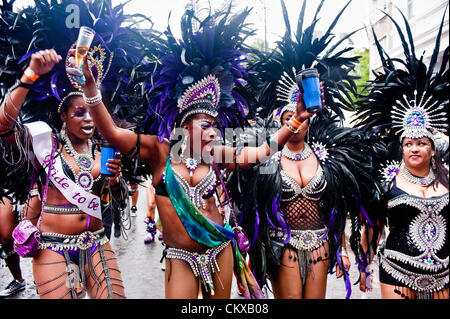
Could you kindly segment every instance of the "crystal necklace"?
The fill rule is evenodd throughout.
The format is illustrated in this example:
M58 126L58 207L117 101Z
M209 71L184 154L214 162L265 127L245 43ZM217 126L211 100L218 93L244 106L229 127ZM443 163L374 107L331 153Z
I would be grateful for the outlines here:
M64 134L63 138L65 142L64 148L65 148L68 154L74 157L75 161L80 168L80 172L76 175L72 166L66 161L67 165L68 164L75 176L75 182L85 190L90 191L95 181L90 171L94 165L94 160L92 155L91 157L90 151L92 148L92 141L88 139L88 146L89 150L87 154L79 154L74 148L67 134ZM94 149L94 157L96 152Z
M400 167L400 171L405 178L407 180L412 183L417 184L423 186L428 186L432 184L436 178L434 172L430 168L429 173L426 177L418 177L410 173L409 171L404 164L403 162Z
M304 150L299 153L295 153L293 152L285 145L282 150L282 155L283 155L289 159L297 161L299 161L303 160L307 158L311 155L312 151L310 147L307 143L304 143Z

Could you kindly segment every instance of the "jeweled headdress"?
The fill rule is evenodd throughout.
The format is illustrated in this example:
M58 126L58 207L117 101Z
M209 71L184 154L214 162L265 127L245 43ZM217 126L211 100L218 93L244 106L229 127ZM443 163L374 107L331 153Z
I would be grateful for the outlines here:
M397 102L397 105L394 105L391 112L392 122L392 128L399 128L399 132L401 133L400 140L406 137L415 139L425 136L432 140L435 144L432 130L442 131L444 129L448 127L446 113L444 112L445 102L439 101L438 100L430 103L432 96L428 97L427 101L423 102L423 97L417 104L417 91L414 91L414 99L408 102L406 96L403 96L403 99Z
M243 43L246 37L252 34L248 29L245 20L249 13L248 9L244 10L238 14L232 15L230 6L225 12L211 13L204 19L200 19L193 10L187 9L181 20L182 39L175 38L169 27L165 33L164 43L159 46L161 63L152 75L152 83L148 87L148 98L149 102L144 129L151 134L158 135L160 139L170 138L172 130L186 120L190 115L201 113L208 114L219 119L223 126L241 126L249 107L243 96L245 92L244 84L248 74L245 64L247 60L247 49Z
M293 78L285 71L281 77L279 83L276 87L277 96L277 100L287 103L283 108L283 112L288 111L295 112L299 95L300 90L295 80L295 77L297 73L295 68L293 66L292 71L294 78Z
M217 109L220 98L220 87L217 78L213 75L208 75L208 76L194 84L185 91L178 104L180 114L184 112L183 117L180 122L180 125L183 124L188 117L194 114L202 113L207 114L213 117L217 117L218 114ZM204 105L203 107L191 108L191 107L199 104Z
M359 107L355 121L357 126L379 135L386 135L395 143L401 142L405 137L414 138L427 137L435 143L434 132L448 133L449 101L448 95L449 85L448 79L449 75L448 65L449 55L449 46L444 51L441 67L437 66L442 30L445 16L445 12L437 35L433 52L428 67L424 64L423 57L417 57L410 27L407 20L401 11L397 8L402 15L408 36L404 35L399 25L390 15L385 14L393 23L401 40L404 53L404 59L391 59L379 43L377 36L373 31L376 46L383 66L381 72L374 72L375 78L368 86L368 95L362 97L358 103ZM395 62L400 62L403 68L398 68Z
M331 44L335 36L332 32L350 1L344 7L338 14L325 33L321 36L316 36L316 25L319 20L319 13L325 1L322 0L316 8L311 24L304 28L307 1L303 1L294 35L291 26L288 13L283 0L281 2L285 26L285 33L282 39L277 42L277 47L271 52L255 52L259 61L255 64L254 69L258 74L260 81L258 88L259 94L259 102L264 109L261 113L261 117L266 118L276 110L277 117L287 110L295 111L299 89L295 79L297 73L304 69L314 67L319 71L320 79L323 83L325 94L325 105L341 118L345 118L342 110L353 110L354 107L348 93L356 93L356 85L354 81L357 77L351 74L358 62L359 56L343 56L354 48L350 47L336 50L341 44L352 36L358 29Z

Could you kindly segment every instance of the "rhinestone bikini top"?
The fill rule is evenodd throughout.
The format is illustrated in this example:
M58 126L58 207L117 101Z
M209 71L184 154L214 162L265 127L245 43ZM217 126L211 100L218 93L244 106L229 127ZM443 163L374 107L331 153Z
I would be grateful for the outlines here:
M320 200L322 194L327 185L323 171L322 167L319 165L315 175L303 188L289 175L283 170L281 170L282 186L283 195L281 201L289 201L295 198L300 195L310 200L316 201Z
M204 199L212 195L217 185L217 180L215 172L211 166L210 166L208 174L195 186L190 186L189 184L183 176L174 170L175 176L177 180L180 184L183 189L189 197L193 202L197 208L206 208L206 204Z

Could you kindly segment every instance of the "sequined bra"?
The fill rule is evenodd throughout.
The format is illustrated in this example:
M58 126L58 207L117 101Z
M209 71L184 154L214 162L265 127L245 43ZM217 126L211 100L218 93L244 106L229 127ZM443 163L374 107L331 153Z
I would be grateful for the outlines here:
M290 201L299 196L305 197L310 200L316 201L320 200L321 196L327 185L327 184L323 170L320 165L319 165L315 175L303 188L289 175L285 171L281 170L282 186L282 197L281 201Z

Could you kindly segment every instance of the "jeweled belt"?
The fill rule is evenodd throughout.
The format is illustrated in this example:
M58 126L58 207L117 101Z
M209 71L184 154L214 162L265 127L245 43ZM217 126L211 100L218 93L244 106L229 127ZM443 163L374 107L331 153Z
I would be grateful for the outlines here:
M73 205L53 205L45 204L43 208L43 211L48 213L57 214L84 214L84 212L80 210L77 206Z
M53 250L61 251L67 249L77 249L86 250L97 244L102 245L108 242L108 239L105 235L104 228L94 232L87 231L77 235L69 235L56 233L42 232L40 238L40 242L39 249L45 249L49 248Z
M220 269L216 259L216 258L221 251L231 242L227 241L218 246L211 248L207 249L204 253L194 252L190 252L182 249L167 247L164 253L166 258L173 259L180 259L184 261L189 264L193 272L196 277L200 277L200 279L205 288L210 290L211 295L214 295L214 287L213 283L212 274L217 271L219 273Z
M327 232L327 227L315 230L291 230L291 236L288 244L294 248L298 250L311 251L315 250L319 248L327 241L328 237L324 236ZM270 232L270 237L274 238L279 238L285 240L287 235L286 235L280 230L276 231L272 230Z
M390 275L395 279L401 282L408 287L413 290L417 292L424 293L440 291L448 284L449 280L449 270L448 268L442 271L433 273L427 273L425 274L413 272L402 267L398 265L393 261L389 259L380 251L379 258L381 267Z

